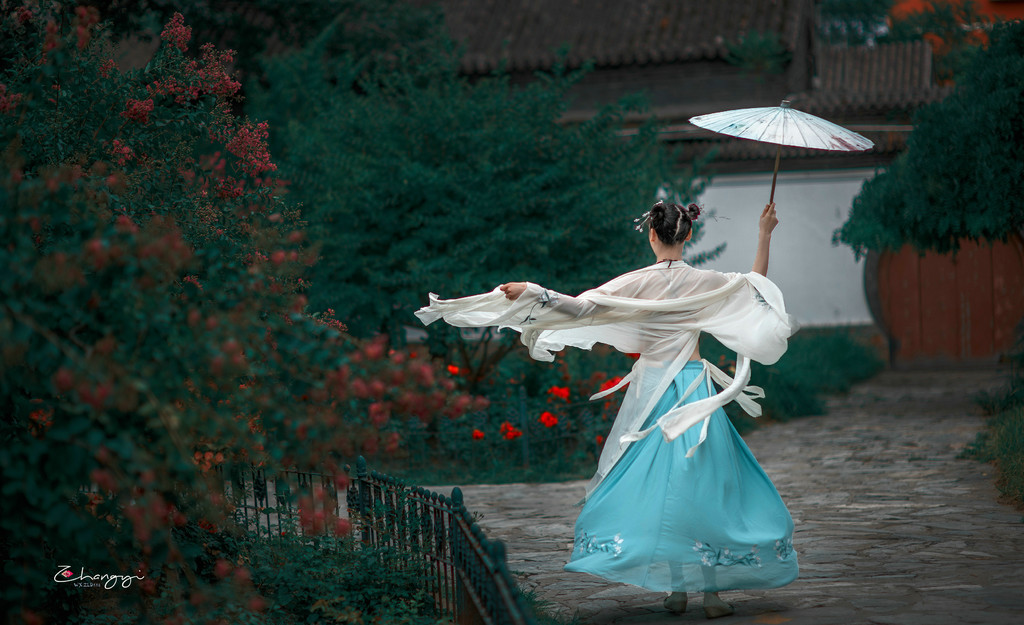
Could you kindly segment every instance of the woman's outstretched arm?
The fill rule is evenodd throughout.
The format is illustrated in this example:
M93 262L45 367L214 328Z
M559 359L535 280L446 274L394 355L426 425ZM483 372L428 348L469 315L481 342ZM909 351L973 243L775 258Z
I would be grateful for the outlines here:
M779 222L777 217L774 203L770 203L765 206L760 217L759 224L759 231L757 249L753 266L751 271L766 276L768 267L769 257L769 252L772 232Z
M573 297L545 289L538 286L534 288L540 293L532 293L527 297L538 297L542 308L547 308L573 319L581 319L598 313L607 308L598 305L584 298ZM522 282L511 282L500 285L499 289L505 294L506 300L515 301L530 289L530 283Z

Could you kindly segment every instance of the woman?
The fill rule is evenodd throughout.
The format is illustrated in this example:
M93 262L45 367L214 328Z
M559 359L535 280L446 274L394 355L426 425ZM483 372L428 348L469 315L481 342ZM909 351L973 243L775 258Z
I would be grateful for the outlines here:
M519 331L533 358L550 361L565 345L589 349L598 341L641 357L619 385L591 398L598 399L625 387L626 391L576 524L574 549L565 570L590 573L607 579L672 593L665 600L666 609L683 613L689 592L704 592L704 612L710 618L732 614L733 608L718 597L719 590L779 587L795 580L799 568L792 544L793 522L781 498L721 408L733 400L755 417L761 413L754 399L764 396L761 388L749 386L750 358L769 365L781 357L796 326L785 310L780 291L766 277L771 235L778 222L774 204L767 204L760 217L758 246L751 274L728 274L696 269L682 261L682 248L690 238L700 208L659 202L642 218L656 262L573 298L528 282L507 283L486 294L445 301L431 293L429 305L416 313L425 324L440 318L455 326L500 326ZM708 332L738 354L735 380L700 358L696 344L701 331ZM712 379L724 388L716 393Z

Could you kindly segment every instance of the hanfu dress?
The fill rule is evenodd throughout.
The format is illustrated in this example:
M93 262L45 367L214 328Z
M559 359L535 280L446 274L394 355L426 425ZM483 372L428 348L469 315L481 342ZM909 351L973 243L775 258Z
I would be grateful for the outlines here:
M565 570L585 573L658 591L714 592L721 590L778 587L792 582L798 575L792 519L781 497L721 408L734 400L748 413L759 417L762 389L748 385L751 359L766 364L774 363L784 352L797 325L786 312L780 290L760 273L730 274L696 269L679 260L638 269L573 298L530 283L519 299L509 302L501 291L445 301L430 293L430 304L416 314L427 325L440 318L458 327L498 326L517 330L534 359L548 361L566 345L587 349L599 342L639 356L631 372L615 387L592 397L597 399L622 389L626 393L610 432L576 524L573 550ZM708 332L737 354L735 379L705 361L689 361L701 332Z

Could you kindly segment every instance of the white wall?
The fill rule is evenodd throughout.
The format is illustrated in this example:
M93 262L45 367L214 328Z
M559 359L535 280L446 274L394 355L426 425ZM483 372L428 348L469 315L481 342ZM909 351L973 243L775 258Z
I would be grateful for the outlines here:
M820 172L779 172L775 195L775 201L780 223L773 234L768 276L783 290L788 311L803 324L811 326L873 323L863 289L863 261L856 262L849 246L832 246L832 234L846 220L854 197L860 190L863 181L875 175L873 170L858 169ZM749 271L752 265L756 244L759 216L768 200L771 187L771 172L762 174L724 175L713 178L699 201L702 206L717 213L718 220L708 219L703 238L689 254L710 249L722 241L728 243L721 257L702 266L721 271Z

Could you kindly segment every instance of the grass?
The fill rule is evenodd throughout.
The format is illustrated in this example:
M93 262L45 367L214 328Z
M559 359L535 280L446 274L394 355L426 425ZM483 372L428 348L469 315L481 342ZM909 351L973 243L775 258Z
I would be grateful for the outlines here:
M998 472L996 484L1005 499L1020 509L1024 509L1024 373L1012 377L1008 387L1001 392L984 394L979 397L979 402L991 415L984 430L979 433L975 441L964 450L962 456L994 464Z

